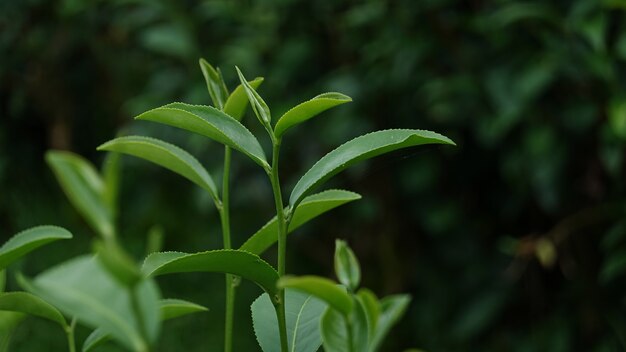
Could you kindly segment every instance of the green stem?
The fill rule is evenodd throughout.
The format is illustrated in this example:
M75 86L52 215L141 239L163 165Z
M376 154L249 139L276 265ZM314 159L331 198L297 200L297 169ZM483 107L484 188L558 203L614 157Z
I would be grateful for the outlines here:
M76 324L76 318L73 318L70 325L66 327L66 333L68 345L68 348L69 352L76 352L75 343L74 333Z
M281 140L273 138L272 168L271 169L270 177L275 203L278 225L278 272L280 277L284 276L286 271L286 223L279 178L278 165ZM281 345L281 351L288 352L285 311L285 297L284 290L280 289L278 293L278 302L276 306Z
M231 249L230 221L229 206L229 186L231 155L231 149L225 146L224 159L224 166L222 184L222 202L220 207L218 207L220 215L223 238L223 245L224 249ZM226 298L225 317L225 337L224 352L232 352L232 340L234 324L235 286L235 280L234 275L226 274L225 279L225 294Z
M150 343L149 342L146 325L145 320L144 322L142 311L139 302L139 298L137 293L138 285L136 285L128 289L130 290L131 306L133 313L135 316L139 329L139 331L143 339L146 343ZM140 351L142 352L149 352L150 348L149 346L144 346L145 350Z

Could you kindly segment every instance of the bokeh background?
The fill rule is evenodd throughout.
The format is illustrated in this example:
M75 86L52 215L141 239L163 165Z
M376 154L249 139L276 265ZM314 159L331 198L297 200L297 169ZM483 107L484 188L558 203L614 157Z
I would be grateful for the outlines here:
M334 211L301 228L289 243L288 271L331 276L334 238L346 238L362 261L365 284L379 295L410 292L414 301L384 348L386 352L418 347L430 351L623 351L626 345L626 245L624 148L626 137L626 2L622 0L585 1L413 0L254 1L250 0L172 1L1 0L0 5L0 243L22 228L47 223L63 226L75 233L75 240L53 245L11 268L31 275L91 248L94 235L69 204L42 158L47 149L69 149L100 165L104 156L94 148L118 134L143 134L161 138L190 150L218 176L223 149L214 142L173 129L131 119L140 112L174 101L209 104L209 97L197 61L200 56L221 68L231 89L236 83L235 64L249 77L267 77L260 91L275 116L323 91L338 91L350 95L355 101L326 113L289 133L285 140L281 173L286 193L315 160L343 142L368 131L387 128L425 128L453 137L459 146L418 148L379 158L339 175L330 185L360 192L365 198ZM138 258L142 258L148 230L158 223L165 233L164 249L190 252L220 247L219 221L210 199L195 186L176 175L137 159L125 158L119 223L125 245ZM210 312L167 322L158 351L220 351L223 331L223 277L216 275L189 274L159 278L165 296L188 299L209 306ZM240 244L269 218L274 210L270 187L262 171L240 154L235 154L233 181L234 244ZM62 330L44 321L31 319L20 325L12 342L15 351L58 351L66 348ZM254 285L245 283L238 297L236 351L256 351L248 304L260 293ZM264 132L250 114L243 121L259 136ZM78 341L89 332L81 328ZM101 350L118 351L112 344Z

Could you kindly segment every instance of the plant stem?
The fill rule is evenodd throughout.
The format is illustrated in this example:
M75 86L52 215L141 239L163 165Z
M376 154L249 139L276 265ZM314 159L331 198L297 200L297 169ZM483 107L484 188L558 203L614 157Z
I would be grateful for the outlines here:
M67 343L68 341L68 348L69 352L76 352L75 343L74 333L76 324L76 318L74 317L71 322L71 323L66 329Z
M148 335L146 325L143 316L137 293L138 287L140 285L136 285L130 288L129 287L131 302L131 307L135 316L140 333L143 339L147 343L149 343ZM144 346L146 350L142 350L141 352L148 352L151 348L148 346Z
M279 178L278 165L281 140L272 138L273 145L272 162L272 166L270 175L270 179L275 202L278 225L278 272L280 277L284 276L286 271L286 224ZM284 290L280 289L278 293L278 303L276 307L279 329L281 345L281 351L287 352L288 348L286 328L285 307L285 299Z
M230 223L229 206L229 186L231 155L231 148L226 146L224 150L224 166L222 184L222 200L221 207L218 207L220 215L223 238L223 245L224 249L231 249ZM226 298L225 317L225 337L224 352L232 352L232 336L234 325L235 286L234 276L230 274L226 274L225 279L225 294Z

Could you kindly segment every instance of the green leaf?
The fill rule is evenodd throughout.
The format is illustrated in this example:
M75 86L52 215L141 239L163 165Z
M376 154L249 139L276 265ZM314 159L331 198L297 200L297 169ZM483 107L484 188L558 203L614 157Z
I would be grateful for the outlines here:
M361 198L359 194L352 192L341 190L328 190L305 198L293 214L292 219L289 225L288 234L309 221L318 216L339 206ZM244 250L259 255L266 251L270 247L277 242L278 236L277 218L275 217L249 238L239 249Z
M371 340L370 351L377 351L384 339L392 328L404 314L411 300L410 295L394 295L383 298L380 303L382 313L380 315L375 333Z
M163 299L159 301L161 321L163 321L190 314L200 312L207 311L208 309L200 305L186 301L177 299ZM106 342L110 340L111 336L102 329L98 328L89 335L83 344L82 351L86 352L90 351Z
M167 320L195 313L208 311L207 308L198 304L179 299L161 299L160 304L161 320Z
M245 89L243 85L239 84L235 89L230 95L225 103L223 111L227 114L239 121L243 118L249 101ZM253 80L248 82L251 87L256 90L260 86L264 80L262 77L258 77Z
M97 347L103 344L111 339L111 335L105 332L102 328L98 328L93 330L91 334L87 337L83 343L82 352L86 352L91 351Z
M369 337L366 314L364 309L359 300L354 300L354 308L348 317L329 307L324 314L321 321L321 331L324 349L327 352L369 352ZM349 328L352 332L347 332Z
M0 294L0 311L6 311L17 312L39 317L55 322L65 328L68 326L66 321L62 314L54 307L40 298L32 294L25 292L11 292Z
M324 302L311 295L294 290L286 289L285 296L286 326L289 350L291 352L314 352L318 350L322 343L320 331L320 319L327 306ZM251 306L252 317L255 334L258 342L264 352L280 352L280 345L278 323L274 306L269 296L265 293L257 298Z
M6 271L4 270L0 270L0 293L4 292L6 287Z
M153 253L146 258L142 270L146 276L152 276L175 273L194 272L210 272L234 274L250 280L254 282L273 297L276 295L276 283L279 277L275 269L257 255L243 251L237 250L217 250L192 254L176 252L167 252Z
M274 128L274 132L277 138L281 136L290 128L305 121L314 117L324 111L336 106L353 101L350 97L340 93L331 92L321 94L313 98L294 107L285 113L277 122Z
M241 82L247 95L254 112L257 117L263 126L271 133L271 114L269 108L265 102L262 98L251 85L247 81L238 67L235 67Z
M142 278L142 274L133 259L116 243L112 241L105 242L97 241L94 245L95 252L103 267L121 284L130 288L134 287Z
M255 137L243 125L233 118L221 111L210 106L183 104L185 103L172 103L167 105L148 111L136 117L136 119L153 121L190 131L207 137L240 151L267 170L270 167L266 160L263 150Z
M205 60L202 57L199 61L199 64L207 85L208 90L212 100L215 107L221 110L223 109L225 101L229 94L225 84L222 76L221 71L217 70Z
M278 282L278 288L293 288L310 294L320 299L325 302L331 307L346 315L350 313L352 309L353 303L351 298L345 290L334 282L325 278L314 276L306 276L294 277L284 276Z
M380 305L378 299L374 293L370 290L366 288L362 288L357 292L357 297L361 302L363 306L367 318L369 335L373 337L377 328L379 317L380 319L381 310Z
M26 289L39 296L62 311L66 315L75 317L81 322L94 328L100 328L127 348L136 351L147 351L148 346L155 341L160 327L159 300L159 291L153 280L144 280L133 290L138 302L137 306L140 316L135 316L132 303L131 291L114 280L100 264L99 260L94 256L81 256L50 269L39 275L32 282L21 276L18 281ZM146 341L143 336L148 337Z
M121 175L120 154L116 153L107 153L102 166L102 173L104 184L104 192L103 197L112 214L114 219L117 214L118 206L117 202L119 193L119 187Z
M46 160L53 171L60 185L70 202L96 232L105 238L114 238L113 213L110 208L105 196L105 185L102 179L92 164L85 159L73 153L60 151L50 151L46 153Z
M446 137L433 132L422 130L398 130L386 130L370 133L356 138L340 146L323 157L298 181L291 194L290 201L292 208L297 207L301 200L315 188L323 183L331 177L357 162L399 149L425 144L446 144L455 145L452 141Z
M4 269L10 264L30 252L48 243L63 239L68 239L72 238L72 234L66 230L60 227L45 225L47 226L38 226L23 231L15 235L6 242L0 247L0 270Z
M334 264L335 272L340 283L348 288L352 292L356 290L360 284L361 274L359 262L353 252L344 241L337 239L336 242Z
M127 136L114 139L101 145L96 149L122 153L138 157L152 162L176 173L182 176L201 187L209 193L213 199L218 199L218 190L212 178L203 166L191 154L176 146L166 142L153 138L138 136Z

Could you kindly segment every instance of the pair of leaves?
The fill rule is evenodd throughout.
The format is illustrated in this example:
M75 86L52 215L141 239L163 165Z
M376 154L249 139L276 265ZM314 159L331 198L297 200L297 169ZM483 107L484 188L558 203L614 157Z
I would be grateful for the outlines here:
M208 309L200 305L190 302L178 299L163 299L159 301L160 317L161 321L164 321L191 314L201 312L207 311ZM99 328L95 330L88 336L83 345L82 352L88 352L108 341L111 339L111 335L107 334L104 330Z
M45 157L47 162L53 171L61 187L71 203L93 229L105 239L112 239L115 235L114 223L115 207L115 201L117 194L118 173L115 168L119 168L115 159L104 165L108 166L103 173L106 178L104 179L90 162L74 153L62 151L48 151Z
M110 275L95 256L81 256L46 271L31 281L25 278L21 277L19 281L23 287L51 304L67 315L75 317L83 323L92 327L100 329L126 347L134 351L146 351L149 345L155 341L160 327L159 300L159 291L155 283L148 278L139 283L131 290L121 284Z
M285 294L285 306L286 324L289 352L314 352L318 350L322 343L320 331L320 319L327 307L327 304L313 296L296 290L286 289ZM252 319L255 333L258 342L264 352L280 352L280 345L278 323L275 306L266 292L257 298L251 306Z
M352 101L350 97L342 94L333 92L321 94L292 108L280 117L272 131L271 124L271 115L270 110L267 104L251 85L247 83L247 81L238 67L236 67L241 83L245 90L249 100L257 117L261 123L273 137L280 139L288 129L309 119L330 108Z

